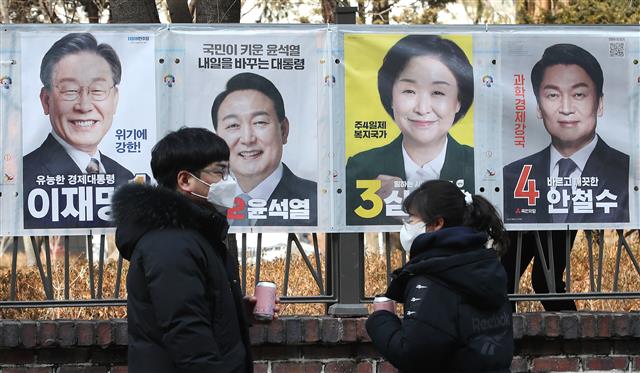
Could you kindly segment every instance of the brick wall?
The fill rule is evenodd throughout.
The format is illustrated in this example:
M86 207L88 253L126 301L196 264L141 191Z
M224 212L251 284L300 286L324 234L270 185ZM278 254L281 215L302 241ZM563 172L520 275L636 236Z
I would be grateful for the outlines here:
M640 313L615 314L611 313L534 313L514 315L514 333L516 352L512 365L512 372L589 371L640 372ZM56 321L24 321L0 320L0 373L95 373L126 373L127 324L125 320L97 321L60 320ZM383 360L372 346L364 327L365 319L305 318L284 318L267 325L256 325L250 330L257 372L317 373L324 372L386 373L396 371L391 365Z

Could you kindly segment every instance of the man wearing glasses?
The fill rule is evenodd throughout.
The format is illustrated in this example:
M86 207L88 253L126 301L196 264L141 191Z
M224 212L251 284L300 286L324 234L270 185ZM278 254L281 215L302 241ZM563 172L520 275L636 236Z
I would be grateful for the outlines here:
M230 253L225 244L229 225L221 212L232 203L235 195L235 179L228 177L229 149L224 140L205 128L182 128L165 136L154 146L151 155L151 169L159 186L127 184L116 191L112 200L117 229L117 246L123 258L130 262L127 279L128 345L128 368L130 372L176 373L181 372L219 372L252 373L253 369L248 321L257 322L251 315L256 303L256 297L243 297L239 284L237 257Z
M99 151L98 146L112 124L118 101L118 88L122 70L119 56L109 44L99 44L91 33L71 33L56 41L46 53L41 63L40 76L43 86L40 93L40 99L45 115L49 116L52 130L40 147L25 156L23 160L24 208L25 228L70 227L104 226L109 212L85 207L103 199L104 195L96 194L89 198L82 193L89 193L89 189L76 188L77 193L68 191L65 196L46 191L52 185L42 182L51 177L57 177L56 185L65 184L72 179L67 175L73 175L74 185L95 185L74 175L92 174L104 174L104 183L94 187L114 187L134 178L131 172ZM78 203L72 205L72 209L59 214L51 207L55 200L72 200L78 197ZM93 178L89 180L103 180Z

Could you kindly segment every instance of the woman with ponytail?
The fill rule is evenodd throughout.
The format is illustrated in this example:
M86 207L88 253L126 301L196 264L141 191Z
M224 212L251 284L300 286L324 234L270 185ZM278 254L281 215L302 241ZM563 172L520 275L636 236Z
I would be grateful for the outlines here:
M403 207L409 216L401 230L400 237L403 248L409 252L410 260L406 265L394 272L386 296L404 304L404 320L385 310L374 311L367 320L366 328L374 344L383 356L403 373L422 372L509 372L513 353L511 308L507 296L507 277L498 257L507 246L507 236L497 210L483 197L464 194L452 183L442 180L432 180L424 183L404 200Z

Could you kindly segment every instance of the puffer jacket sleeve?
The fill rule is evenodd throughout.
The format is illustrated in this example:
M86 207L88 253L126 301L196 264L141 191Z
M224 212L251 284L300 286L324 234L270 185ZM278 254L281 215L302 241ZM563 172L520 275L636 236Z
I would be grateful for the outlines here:
M403 372L423 372L430 371L437 372L444 363L442 359L450 354L456 343L456 325L455 321L457 308L451 294L444 289L447 294L442 293L442 287L434 283L425 277L417 276L408 282L405 294L405 314L402 322L395 314L385 311L377 311L371 314L366 323L366 329L372 341L382 356Z
M193 235L183 231L166 231L150 235L138 243L136 250L141 250L144 273L157 322L163 333L162 340L179 372L223 372L218 346L213 334L211 322L211 304L207 292L207 257L200 243Z

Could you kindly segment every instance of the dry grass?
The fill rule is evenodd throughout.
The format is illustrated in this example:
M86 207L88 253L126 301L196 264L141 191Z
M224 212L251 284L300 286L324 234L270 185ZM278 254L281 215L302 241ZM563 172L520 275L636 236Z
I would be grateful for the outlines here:
M571 292L578 293L591 292L591 284L589 266L589 261L587 241L582 230L577 236L571 255ZM603 262L601 292L613 292L613 287L616 259L617 234L613 231L605 231L605 248L603 252ZM622 300L615 300L606 299L602 300L576 300L577 310L594 311L636 311L640 309L640 299ZM640 292L640 275L635 269L627 253L622 249L620 260L618 283L618 292ZM637 231L627 236L627 241L636 260L640 260L640 235ZM521 278L520 287L520 294L532 294L531 281L531 266L529 266ZM543 311L542 307L539 301L519 302L518 312L526 312ZM597 284L599 250L594 243L593 254L593 262L594 282Z
M126 307L73 307L69 308L38 308L16 309L0 309L0 318L13 319L96 319L122 318L126 316ZM24 266L18 268L16 283L16 300L29 301L46 299L43 283L36 267L28 267ZM90 281L88 261L82 256L71 260L69 275L69 299L90 299ZM102 298L114 298L117 270L117 262L111 261L105 264L102 291ZM54 300L64 300L64 267L62 261L57 261L52 264L52 283ZM0 299L5 300L9 299L11 282L10 281L10 268L0 268ZM125 285L127 263L125 261L121 284L120 297L126 296ZM94 284L97 294L98 272L98 266L94 265Z
M11 319L102 319L126 317L126 309L122 307L73 307L59 308L0 309L0 318ZM572 281L572 292L589 292L590 286L587 243L583 233L579 233L571 255ZM372 296L385 291L387 279L385 257L369 247L365 256L365 296ZM288 296L318 295L320 291L301 256L293 254L289 278ZM17 275L17 300L42 300L46 299L39 273L35 267L20 266ZM72 260L70 275L70 299L90 299L88 262L83 255ZM616 245L617 237L612 230L605 234L605 249L603 255L603 267L602 292L612 292L616 257ZM640 309L640 299L632 300L580 300L576 302L579 310L631 311ZM640 291L640 275L635 270L628 255L623 251L620 262L619 281L619 291L636 292ZM285 260L283 258L272 261L262 262L260 280L272 281L280 285L278 292L282 295L284 279ZM325 315L325 304L282 304L281 315ZM10 256L6 254L0 260L0 299L8 300L10 291ZM106 264L103 282L103 298L112 298L114 294L117 262L111 261ZM55 299L64 299L64 275L62 261L55 261L53 265L52 278ZM532 293L530 282L531 268L528 268L521 279L520 288L521 293ZM540 303L536 301L519 303L519 312L542 311ZM247 269L247 293L252 295L255 279L255 266L249 265ZM640 258L640 239L637 233L627 238L633 253ZM401 266L401 250L393 250L391 269ZM125 281L128 266L125 260L122 273L121 297L126 297ZM594 252L595 273L597 273L598 248ZM324 264L324 255L320 253L320 262ZM316 262L313 255L309 258L312 264ZM95 280L97 285L97 266L95 266ZM24 262L24 258L20 257L19 263ZM323 266L323 278L326 276Z

